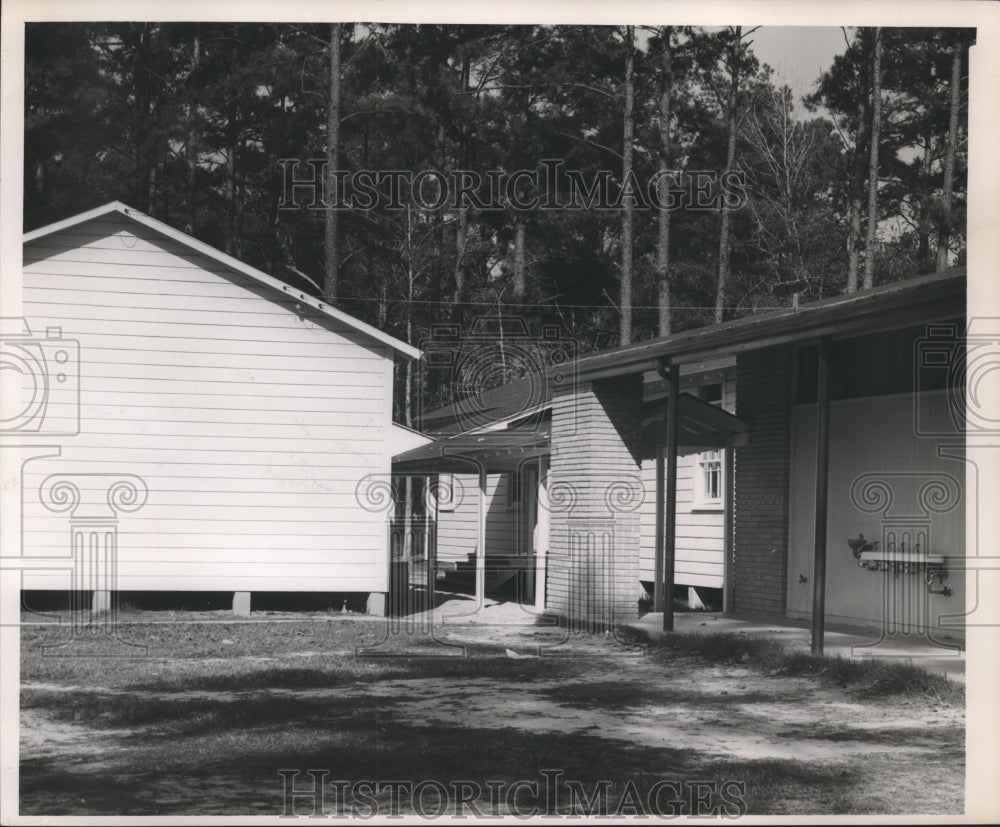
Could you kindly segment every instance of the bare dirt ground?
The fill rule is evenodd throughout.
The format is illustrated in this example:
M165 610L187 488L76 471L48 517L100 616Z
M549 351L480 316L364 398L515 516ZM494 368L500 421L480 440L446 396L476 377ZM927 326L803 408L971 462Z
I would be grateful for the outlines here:
M51 638L51 630L25 630L22 643L21 812L35 814L282 814L287 799L279 769L327 769L331 779L471 781L486 790L488 781L539 781L542 770L558 770L590 791L606 780L611 814L631 781L643 795L659 781L739 785L740 807L751 814L961 813L964 778L964 709L915 697L869 698L861 692L808 678L761 674L741 665L713 664L688 656L627 646L608 635L567 635L566 630L499 625L456 626L386 639L386 624L338 617L295 622L236 622L221 616L213 623L172 622L126 626L123 634L150 647L143 659L42 657L36 644ZM580 804L563 796L554 811L569 812ZM505 800L493 812L508 813L519 804ZM356 657L359 645L377 657Z

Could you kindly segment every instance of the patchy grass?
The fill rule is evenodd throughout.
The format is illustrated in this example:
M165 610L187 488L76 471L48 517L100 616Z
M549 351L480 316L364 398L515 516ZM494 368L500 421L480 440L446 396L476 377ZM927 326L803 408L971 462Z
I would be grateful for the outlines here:
M787 651L780 642L770 638L727 632L700 634L669 633L655 638L642 629L628 629L628 640L647 645L655 652L669 655L680 653L697 658L706 663L738 664L771 676L793 676L815 678L826 684L852 690L859 698L875 700L903 695L928 699L938 704L965 708L965 686L910 663L871 659L863 660L840 657L819 656Z
M919 677L895 670L892 677L841 673L834 661L791 660L767 641L738 635L676 636L636 657L601 634L583 640L569 657L510 658L504 644L526 646L526 639L469 646L462 656L418 637L403 641L393 658L358 658L356 647L393 651L384 641L384 621L329 621L133 624L122 627L123 637L149 648L144 658L114 658L120 644L95 637L88 657L44 657L41 647L63 632L37 628L22 630L21 813L37 815L281 815L285 802L281 769L325 768L329 779L467 780L481 787L475 805L484 815L513 813L510 800L493 807L487 783L542 782L542 772L556 768L587 796L607 783L602 813L626 815L629 784L643 796L661 780L680 784L678 797L665 793L660 806L676 806L673 815L693 812L693 784L703 784L715 814L960 813L963 805L963 734L960 709L948 709L921 726L925 706L906 698L890 706L871 703L878 693L845 692L841 681L897 693L897 682L912 688ZM587 809L564 790L552 811L566 814ZM375 791L380 818L392 812L391 793ZM518 801L529 809L534 799L527 791Z

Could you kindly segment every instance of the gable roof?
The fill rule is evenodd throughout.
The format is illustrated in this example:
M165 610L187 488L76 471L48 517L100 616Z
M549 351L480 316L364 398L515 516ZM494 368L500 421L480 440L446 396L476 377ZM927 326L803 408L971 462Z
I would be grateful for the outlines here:
M26 244L96 219L115 214L122 216L150 229L225 267L236 271L280 295L290 297L311 307L323 315L344 325L358 333L390 347L394 352L411 359L420 359L422 354L420 350L332 306L328 303L294 288L254 267L118 201L113 201L99 207L25 233L22 240Z
M451 435L488 428L511 419L522 419L550 406L552 394L547 375L536 379L529 377L517 379L491 389L475 393L445 405L423 413L420 423L421 431L434 436Z

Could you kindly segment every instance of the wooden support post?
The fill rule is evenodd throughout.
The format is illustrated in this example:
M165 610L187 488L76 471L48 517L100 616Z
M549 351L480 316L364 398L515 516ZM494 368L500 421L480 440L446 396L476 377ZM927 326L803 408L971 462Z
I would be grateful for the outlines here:
M485 601L486 559L486 533L487 511L486 501L487 493L487 473L484 465L479 465L479 486L478 539L476 550L476 569L475 592L477 602L481 607Z
M538 495L538 505L536 559L535 610L539 613L544 612L546 607L546 574L549 539L549 506L548 497L549 475L549 458L542 457L539 462Z
M663 631L673 631L673 598L675 567L677 462L679 435L679 365L671 362L667 376L669 391L667 414L667 432L665 461L666 467L666 487L664 530L663 576Z
M818 380L816 426L816 448L815 515L813 592L811 636L811 654L822 655L824 650L825 594L827 535L829 440L829 379L831 346L829 337L823 337L819 342L818 363Z
M657 446L656 451L655 478L655 504L654 581L653 612L662 612L664 607L663 592L663 557L664 543L665 467L665 450L663 446Z

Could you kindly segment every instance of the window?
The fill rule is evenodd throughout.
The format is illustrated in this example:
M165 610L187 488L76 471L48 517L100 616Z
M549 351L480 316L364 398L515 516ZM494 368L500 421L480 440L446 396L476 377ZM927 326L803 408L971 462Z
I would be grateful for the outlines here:
M721 407L723 394L723 384L721 382L703 385L699 389L699 395L702 401Z
M721 509L724 504L724 464L723 451L718 449L703 452L697 456L694 486L694 504L696 508ZM723 402L723 383L703 384L697 391L702 401L721 407Z
M509 472L505 475L506 483L506 510L516 510L520 508L521 500L521 475L517 472Z
M723 455L721 450L714 450L701 453L698 459L699 474L697 476L695 497L696 505L707 507L715 506L721 507L723 503Z

